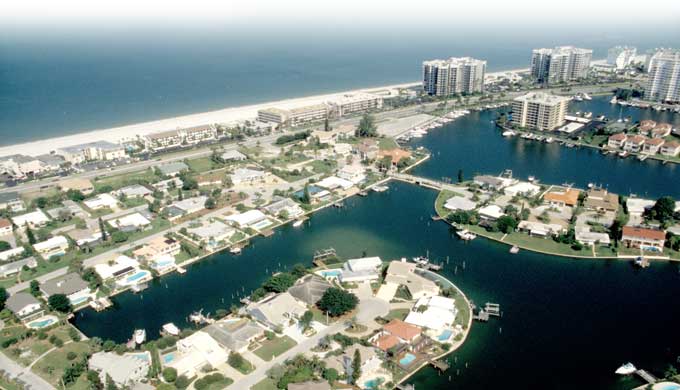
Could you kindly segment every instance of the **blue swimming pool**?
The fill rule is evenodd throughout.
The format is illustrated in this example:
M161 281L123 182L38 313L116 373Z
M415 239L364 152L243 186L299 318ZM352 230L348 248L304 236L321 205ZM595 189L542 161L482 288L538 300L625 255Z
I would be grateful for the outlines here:
M30 328L35 329L39 329L47 327L57 322L57 321L56 317L51 316L49 317L31 322L27 325Z
M161 358L163 358L163 362L164 364L168 364L172 362L174 359L175 358L174 353L168 353Z
M438 337L438 340L442 342L445 341L449 340L452 334L452 331L447 329L448 330L444 330Z
M379 379L372 379L364 382L364 387L362 387L366 390L371 390L376 389L380 386L381 382Z
M670 382L664 382L654 385L653 388L655 390L680 390L680 385Z
M407 366L411 364L416 358L416 356L412 354L408 353L405 356L399 360L400 365L405 366Z
M135 274L130 276L126 278L126 282L131 283L141 279L147 276L150 273L147 271L140 271Z
M148 362L149 360L149 355L147 352L144 352L140 353L129 353L128 355L132 356L141 360L145 362Z
M324 278L325 277L327 278L332 277L336 278L339 277L342 273L342 271L338 269L334 270L330 270L324 271L321 272Z

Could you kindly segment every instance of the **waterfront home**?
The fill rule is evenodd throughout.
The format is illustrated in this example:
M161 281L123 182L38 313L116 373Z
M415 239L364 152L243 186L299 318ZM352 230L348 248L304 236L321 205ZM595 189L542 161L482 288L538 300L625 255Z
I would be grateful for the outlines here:
M296 299L288 292L277 294L266 297L260 301L249 304L246 309L251 316L258 321L271 328L275 328L280 327L285 328L293 321L297 320L306 310L306 306L301 302Z
M379 150L377 159L390 158L393 166L397 166L402 160L408 160L413 155L410 151L399 148L393 148L395 149L383 150Z
M78 304L83 302L89 298L91 293L88 283L83 280L77 273L69 273L49 280L41 284L40 288L45 297L48 298L52 295L58 294L62 294L67 296L72 304Z
M608 192L608 190L599 188L594 188L587 191L587 196L584 202L584 207L588 210L611 212L617 212L619 206L618 195L613 193Z
M204 142L212 141L217 139L217 131L214 125L210 124L211 125L203 125L195 126L183 129L184 140L185 144L194 145Z
M151 190L145 186L137 184L121 188L118 190L112 192L113 195L118 197L123 196L134 199L135 198L142 198L148 196L152 194Z
M497 191L502 189L516 182L515 180L507 178L490 176L491 175L478 175L473 178L473 182L485 190L493 191Z
M389 301L392 299L399 286L405 286L408 290L413 299L419 299L425 297L439 295L440 289L438 285L433 281L422 276L416 272L417 268L416 264L403 261L391 261L385 275L385 284L380 289L378 296Z
M5 278L17 274L22 271L25 267L29 269L34 269L38 266L36 259L33 257L29 257L24 259L2 264L0 266L0 276ZM24 248L20 248L22 253Z
M328 381L307 381L306 382L294 383L289 383L287 386L287 390L331 390L331 387Z
M288 289L288 293L298 300L303 302L308 305L313 306L319 301L327 289L331 287L331 284L324 278L314 274L308 274L299 279L295 284Z
M14 258L24 253L24 250L25 252L23 245L18 247L13 248L0 252L0 261L4 262L10 260L8 259Z
M272 224L267 218L265 214L258 210L250 210L243 213L231 215L226 217L225 220L230 223L237 227L242 228L262 228L268 226Z
M503 190L504 194L512 197L517 196L521 196L530 197L535 195L539 193L541 188L538 185L527 182L517 182L517 183L504 188Z
M94 192L94 187L91 181L86 179L80 178L71 178L59 182L58 186L59 186L62 192L67 192L70 190L78 191L84 195L89 195Z
M0 210L8 210L12 212L20 212L25 210L24 203L17 192L5 192L0 194Z
M478 212L480 218L489 221L494 221L503 216L504 215L503 210L500 206L493 204L485 206L479 209Z
M316 183L317 186L328 190L332 190L339 189L346 190L352 187L354 184L353 182L340 178L336 176L329 176Z
M264 337L264 329L255 322L251 320L242 318L219 321L202 329L202 331L207 333L225 349L235 352L240 353L246 352L251 343Z
M44 259L48 259L52 256L59 256L64 255L69 246L69 241L63 236L59 235L48 239L42 242L37 243L33 245L34 250L41 255Z
M658 123L650 133L650 136L654 138L663 138L668 136L671 135L672 127L672 125L668 123Z
M97 245L101 243L102 236L101 231L97 228L88 228L84 229L75 229L67 231L66 234L75 242L77 246L82 248L87 246L92 247Z
M236 150L230 150L223 152L220 156L220 157L224 162L239 161L244 161L248 158L247 157L246 155Z
M474 209L477 207L475 202L464 197L454 196L448 199L447 199L443 207L451 211L459 211L457 210L469 211Z
M9 297L5 303L5 305L20 321L26 321L41 316L44 312L40 302L31 294L24 292L18 292Z
M34 229L42 227L46 225L49 219L42 210L38 209L38 210L24 214L12 217L12 222L20 229L24 229L27 224L30 228Z
M88 143L73 146L63 147L56 150L56 154L62 156L67 163L78 164L86 161L107 160L116 160L124 158L126 155L125 149L122 145L116 144L106 141L96 141Z
M661 146L660 151L660 153L665 156L668 156L673 157L678 156L679 153L680 155L680 143L673 141L667 141Z
M83 204L92 210L97 210L105 208L113 209L117 208L118 204L118 200L109 194L105 193L103 194L99 194L92 198L84 200Z
M167 176L172 177L178 176L180 173L188 171L190 167L183 162L173 162L168 164L164 164L157 167L163 176Z
M592 232L587 228L583 230L576 228L575 235L575 240L584 245L594 246L597 245L608 246L611 242L609 235L605 233Z
M166 131L158 132L146 135L142 139L146 148L153 151L158 151L166 149L181 147L184 137L182 132L178 130L170 130Z
M205 245L212 250L216 249L222 243L226 243L236 232L237 230L219 221L213 221L205 225L193 228L188 228L187 231L191 237L193 239L199 243Z
M146 379L151 365L151 355L149 351L143 352L127 353L119 356L117 353L100 351L93 354L88 361L88 368L99 373L99 377L102 383L106 383L109 377L118 387L133 388L136 383ZM144 353L144 356L139 356Z
M193 378L204 369L214 369L226 363L228 358L228 352L220 346L218 342L207 333L203 331L198 331L177 342L177 351L173 360L167 365L176 369L178 375L183 375L189 378Z
M445 329L452 327L456 318L458 311L455 306L455 300L439 296L433 296L429 297L422 297L416 303L403 322L439 332Z
M657 252L662 253L666 236L665 231L646 228L625 226L623 228L621 241L623 245L629 248L634 248L652 252Z
M348 259L343 266L342 272L339 276L340 281L344 283L360 282L379 279L380 275L379 271L382 266L382 261L380 257L366 257L364 258Z
M116 257L116 258L105 263L96 264L94 268L96 272L101 278L102 280L115 279L121 278L136 273L139 269L139 262L136 260L124 255L121 255Z
M642 120L639 125L638 128L640 134L647 136L651 135L651 131L657 126L657 122L653 120Z
M195 197L187 198L183 200L174 202L169 206L179 210L185 215L195 213L204 210L206 201L208 199L207 196L199 196Z
M421 328L398 319L394 319L382 327L382 329L368 340L379 349L385 352L390 351L408 349L412 351L418 351L427 344L424 341L425 338L421 337L422 332Z
M337 176L341 179L346 180L356 185L362 182L366 179L365 169L362 165L356 164L352 164L350 165L346 165L337 172Z
M372 160L376 159L379 151L380 150L376 140L372 139L362 139L359 143L355 144L354 149L355 153L359 155L362 160Z
M644 142L642 152L645 153L654 155L655 154L659 151L661 147L664 143L664 139L655 138L651 138L653 139L646 139Z
M268 213L276 217L281 216L284 211L288 218L296 218L304 214L304 210L300 206L298 203L289 198L281 198L268 205L262 208Z
M626 203L626 207L630 216L642 216L647 210L652 208L656 202L653 200L637 198L627 198Z
M151 185L156 190L163 192L167 192L171 189L180 188L183 183L180 178L172 177L172 178L164 180L159 181Z
M526 232L530 235L544 238L552 236L556 236L565 231L564 227L558 224L549 224L536 221L520 221L517 227L518 231Z
M358 350L361 360L360 370L362 374L370 373L375 371L381 367L382 360L377 354L374 348L358 344L354 344L344 349L340 355L333 353L322 360L326 364L326 368L331 368L336 370L341 375L347 378L351 378L353 371L352 363L356 352Z
M138 259L149 262L153 261L162 256L168 255L173 257L180 253L181 247L180 243L176 239L161 236L153 239L139 248L133 251L133 256Z
M5 218L0 218L0 236L10 235L13 231L13 227L12 222Z
M42 166L44 171L56 171L60 169L62 164L65 162L65 159L61 156L54 154L44 154L36 156L36 159L39 160Z
M552 207L561 208L566 206L570 207L574 207L578 205L578 199L581 191L571 188L566 189L547 192L543 197L544 202Z
M140 213L133 213L120 217L111 219L107 221L109 225L123 231L130 231L143 230L151 225L151 221Z
M39 174L46 170L46 169L41 161L34 157L20 154L16 154L14 155L0 157L0 168L2 168L3 173L6 173L18 179L22 179L27 176Z
M340 156L345 157L351 154L352 152L353 147L351 144L343 143L337 143L333 145L333 151L336 155Z
M626 151L634 153L640 152L642 150L644 143L647 138L643 136L638 135L628 136L624 144L623 149Z
M247 168L238 168L230 175L231 180L234 185L251 185L254 183L262 183L271 175L269 172Z
M607 142L607 146L610 148L615 149L619 149L623 148L628 138L628 136L624 133L618 133L609 137Z

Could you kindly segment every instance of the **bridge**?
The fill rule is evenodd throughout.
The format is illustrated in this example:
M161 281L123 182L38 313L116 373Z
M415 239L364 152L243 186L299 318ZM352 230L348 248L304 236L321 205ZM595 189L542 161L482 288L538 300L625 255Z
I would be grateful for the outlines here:
M448 189L453 187L451 184L427 178L425 178L408 174L402 173L393 172L388 174L390 178L397 180L408 183L413 184L432 189L440 191L443 189Z

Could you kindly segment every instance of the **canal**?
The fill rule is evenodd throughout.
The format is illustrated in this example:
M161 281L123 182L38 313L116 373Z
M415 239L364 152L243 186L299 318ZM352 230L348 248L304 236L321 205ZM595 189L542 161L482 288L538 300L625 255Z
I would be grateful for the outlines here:
M390 182L390 191L348 199L343 209L329 208L315 214L303 228L282 227L270 238L256 238L240 257L221 253L189 267L185 275L172 274L154 282L141 294L124 293L114 298L115 308L98 314L89 309L79 312L73 322L86 334L120 342L127 340L135 328L145 328L150 336L155 336L163 323L172 322L185 327L188 314L203 307L205 313L229 307L260 284L272 272L289 268L297 262L309 263L314 250L334 247L342 257L377 255L387 259L420 255L428 251L433 259L449 262L443 272L475 302L500 302L504 317L474 326L465 345L450 356L452 367L443 377L426 368L409 380L417 389L490 388L519 384L528 389L606 388L625 389L641 383L634 379L617 377L612 371L628 360L659 375L680 353L680 337L677 332L680 315L680 269L677 264L657 263L642 272L627 262L565 259L526 252L510 256L507 246L481 239L465 244L455 238L446 223L431 221L435 192L405 184ZM433 151L433 158L413 172L435 178L454 177L460 168L468 175L512 169L517 176L533 175L545 182L602 183L621 193L635 192L655 197L666 194L680 198L677 166L607 157L594 151L559 147L518 139L504 140L492 127L493 112L472 113L423 138L419 143ZM588 106L611 109L603 98L595 98Z

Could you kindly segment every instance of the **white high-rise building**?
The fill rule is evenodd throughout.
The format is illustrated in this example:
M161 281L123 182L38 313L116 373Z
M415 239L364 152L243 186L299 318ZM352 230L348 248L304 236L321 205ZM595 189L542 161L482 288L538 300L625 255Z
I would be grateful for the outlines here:
M586 78L592 56L592 50L588 49L577 48L572 46L560 46L562 47L534 49L532 52L531 67L531 74L534 79L541 83L553 84Z
M645 99L655 101L674 102L680 102L680 51L672 49L661 49L651 57L648 69L649 76L647 86L645 92Z
M619 70L623 69L630 65L634 60L637 54L637 51L635 47L623 46L616 46L608 50L607 64L614 66Z
M553 95L541 92L532 92L525 95L518 97L513 100L512 111L512 124L517 126L522 127L545 131L551 131L565 123L565 116L570 98L568 97Z
M444 96L456 94L482 92L484 87L484 80L486 68L486 61L476 59L469 57L461 57L459 58L452 58L445 60L432 60L423 62L423 90L430 95L440 96Z

